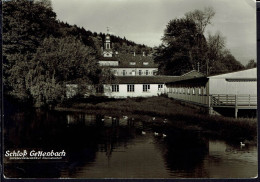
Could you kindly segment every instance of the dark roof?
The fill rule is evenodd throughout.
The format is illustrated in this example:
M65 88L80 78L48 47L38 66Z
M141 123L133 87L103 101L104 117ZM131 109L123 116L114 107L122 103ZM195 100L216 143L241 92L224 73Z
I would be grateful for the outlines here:
M135 56L132 54L118 54L117 56L119 61L120 61L119 65L120 67L131 68L157 68L158 66L159 65L155 64L153 58L148 56L136 55ZM130 65L130 62L134 62L137 64L133 65ZM148 64L149 65L145 65L142 63L147 62Z
M103 61L118 61L118 58L113 56L114 57L102 57L104 56L100 57L99 56L98 60Z
M162 84L164 83L173 81L178 79L180 77L178 76L117 76L113 83L122 84Z
M185 77L199 77L206 76L202 73L197 71L197 70L193 70L191 71L186 73L180 76Z
M179 79L177 80L166 83L166 85L176 85L174 86L183 85L189 85L198 86L203 85L205 86L208 80L208 78L204 76L200 77L179 77Z

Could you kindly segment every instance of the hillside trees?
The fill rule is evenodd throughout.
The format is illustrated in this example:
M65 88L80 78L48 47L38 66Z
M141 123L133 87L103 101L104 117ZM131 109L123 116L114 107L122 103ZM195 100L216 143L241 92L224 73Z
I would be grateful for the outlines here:
M10 95L23 101L33 98L35 105L41 105L53 103L61 101L65 94L65 83L99 84L99 82L109 78L110 72L101 69L97 64L96 60L99 40L96 41L92 33L76 26L71 26L66 23L60 22L56 19L56 15L53 11L49 0L12 0L3 2L3 55L4 70L3 74L4 78L4 94Z

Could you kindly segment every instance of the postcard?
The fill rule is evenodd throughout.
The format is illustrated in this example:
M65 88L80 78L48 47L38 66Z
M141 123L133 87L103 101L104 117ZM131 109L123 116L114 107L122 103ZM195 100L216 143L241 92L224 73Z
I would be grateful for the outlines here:
M2 2L2 42L3 72L2 83L3 87L2 134L2 162L3 181L14 180L39 179L220 179L254 179L258 178L257 125L257 52L256 39L257 2L253 0L237 0L237 2L226 0L92 0L7 0Z

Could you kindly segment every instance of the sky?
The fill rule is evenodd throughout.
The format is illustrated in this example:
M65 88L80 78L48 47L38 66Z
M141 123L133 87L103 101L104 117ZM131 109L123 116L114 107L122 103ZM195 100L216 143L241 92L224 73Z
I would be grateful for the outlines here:
M243 64L245 64L251 59L256 60L256 8L254 0L72 0L52 0L53 11L56 12L58 20L66 22L72 25L76 25L97 33L101 32L105 33L108 29L105 27L110 27L110 33L135 42L140 44L144 44L152 47L160 45L165 28L169 21L176 18L182 18L186 12L192 11L196 9L202 10L206 7L213 7L216 13L212 20L212 24L208 26L205 32L206 38L209 33L213 34L219 31L226 39L226 46L236 58L239 61Z

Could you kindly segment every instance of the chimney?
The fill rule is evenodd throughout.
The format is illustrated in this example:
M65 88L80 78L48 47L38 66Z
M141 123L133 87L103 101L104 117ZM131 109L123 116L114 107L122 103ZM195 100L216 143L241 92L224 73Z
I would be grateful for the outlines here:
M143 52L143 56L145 56L145 52Z

